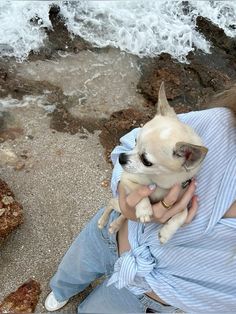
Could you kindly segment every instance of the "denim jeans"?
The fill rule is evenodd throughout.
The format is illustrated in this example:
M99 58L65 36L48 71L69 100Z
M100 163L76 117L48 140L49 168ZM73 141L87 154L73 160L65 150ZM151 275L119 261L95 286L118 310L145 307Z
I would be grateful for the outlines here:
M113 271L114 264L118 258L118 251L116 235L108 233L108 226L114 219L118 217L118 213L114 211L111 213L108 224L101 231L97 226L97 222L103 211L101 208L98 212L76 238L63 258L56 273L50 281L51 288L57 300L62 301L66 300L82 291L93 281L104 275L108 278L102 284L98 285L82 303L78 307L78 313L146 313L147 309L151 309L155 312L164 313L173 313L178 310L171 306L166 306L150 298L144 294L140 295L135 295L125 288L119 290L114 286L107 287L107 282Z

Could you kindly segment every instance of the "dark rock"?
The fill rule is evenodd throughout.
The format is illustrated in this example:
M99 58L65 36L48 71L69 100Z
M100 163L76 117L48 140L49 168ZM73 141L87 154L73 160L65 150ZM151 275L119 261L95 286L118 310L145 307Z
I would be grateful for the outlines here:
M197 30L203 34L206 38L214 44L214 46L218 47L226 52L226 53L236 57L236 40L235 38L231 38L226 35L223 29L216 25L206 18L199 16L198 16L196 20L196 22Z
M181 108L185 111L201 109L201 103L203 103L211 96L217 92L223 90L229 86L232 81L236 79L236 39L227 37L222 29L207 19L202 17L198 17L196 28L214 45L211 48L211 54L205 54L199 51L191 52L187 57L189 64L180 63L173 59L167 54L163 54L156 58L142 62L143 74L138 85L139 90L146 98L154 103L157 102L159 86L163 80L165 83L167 97L170 102L175 108L177 112Z
M231 73L231 77L223 71L209 65L203 62L201 56L195 54L189 56L190 64L185 64L179 63L172 59L170 55L166 54L163 54L157 58L145 61L142 66L143 73L138 84L138 88L145 98L155 104L158 99L158 93L161 82L164 81L165 85L167 98L174 107L176 112L187 112L191 110L197 110L200 108L200 104L210 95L224 88L230 81L232 77L236 78L236 72Z
M24 131L23 129L15 119L13 114L9 112L5 111L1 111L3 112L0 112L0 142L3 142L10 139L11 140L13 140L22 135L23 135Z
M39 299L40 293L41 293L40 284L36 281L31 279L19 287L16 291L9 294L0 304L0 313L32 313L34 312Z
M16 201L13 193L8 186L4 181L0 179L0 201L1 205L0 214L0 240L4 239L23 222L23 209L21 204L20 204Z
M26 79L20 76L17 76L16 72L14 68L9 67L0 60L0 76L7 72L7 75L5 75L5 79L3 80L0 79L0 98L8 97L11 94L12 98L21 100L25 95L40 95L44 94L44 91L47 90L51 92L51 96L50 94L49 97L55 97L55 95L61 95L63 94L60 88L46 81L35 81Z
M130 108L131 109L126 109L118 111L113 113L108 121L104 123L104 126L102 127L102 131L99 136L100 141L105 149L105 154L106 160L110 162L110 154L113 148L119 143L119 139L128 132L133 129L141 126L149 120L150 120L153 115L150 110L146 110L146 113L141 112Z
M101 128L104 122L104 119L84 117L82 118L74 116L62 105L58 105L57 107L51 115L50 126L53 129L59 132L66 132L71 134L75 134L79 132L84 134L84 130L85 128L88 132L92 133L96 130L102 129Z
M78 53L83 50L92 49L91 44L87 42L82 38L78 35L70 34L65 24L64 17L60 13L60 7L56 5L52 5L49 12L49 18L52 24L52 28L50 29L45 28L48 38L45 43L44 47L40 48L39 52L35 53L36 52L31 52L29 56L29 60L33 61L41 59L50 59L57 56L56 55L58 51ZM37 19L30 22L37 23Z

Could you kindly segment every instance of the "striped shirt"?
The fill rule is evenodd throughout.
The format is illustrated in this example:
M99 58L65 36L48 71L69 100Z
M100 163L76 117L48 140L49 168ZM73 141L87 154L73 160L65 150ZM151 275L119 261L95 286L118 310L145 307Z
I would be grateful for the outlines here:
M129 220L128 229L128 234L131 250L123 254L117 261L114 268L114 272L109 282L119 288L125 287L135 294L141 294L152 290L167 303L188 312L218 312L222 311L236 312L236 218L222 218L226 211L236 199L236 132L233 117L230 111L224 107L178 115L179 119L190 126L199 134L209 151L197 176L198 183L196 193L199 197L199 208L196 216L190 224L180 228L169 242L161 246L157 235L161 225L154 223L143 224ZM135 139L140 129L135 129L120 139L122 144L114 149L111 156L114 167L111 183L113 194L117 196L117 185L120 179L122 169L118 161L119 154L130 150L135 146Z

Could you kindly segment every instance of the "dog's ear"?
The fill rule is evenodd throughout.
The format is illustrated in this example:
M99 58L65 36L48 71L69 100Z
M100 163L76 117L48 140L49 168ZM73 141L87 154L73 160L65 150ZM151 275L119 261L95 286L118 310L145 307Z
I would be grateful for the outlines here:
M177 158L182 158L183 162L182 166L184 167L186 171L189 171L200 165L201 161L202 162L206 155L208 151L207 147L195 145L189 143L183 142L177 142L174 151L174 156Z
M167 116L177 118L177 116L174 110L169 104L167 100L165 91L164 82L162 82L159 91L159 93L157 107L157 115Z

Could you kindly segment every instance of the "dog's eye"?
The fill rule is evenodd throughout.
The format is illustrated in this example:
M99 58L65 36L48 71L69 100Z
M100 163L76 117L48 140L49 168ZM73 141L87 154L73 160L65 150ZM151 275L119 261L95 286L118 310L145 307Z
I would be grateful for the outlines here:
M140 158L142 162L145 166L149 167L153 165L150 161L148 161L144 153L140 155Z

